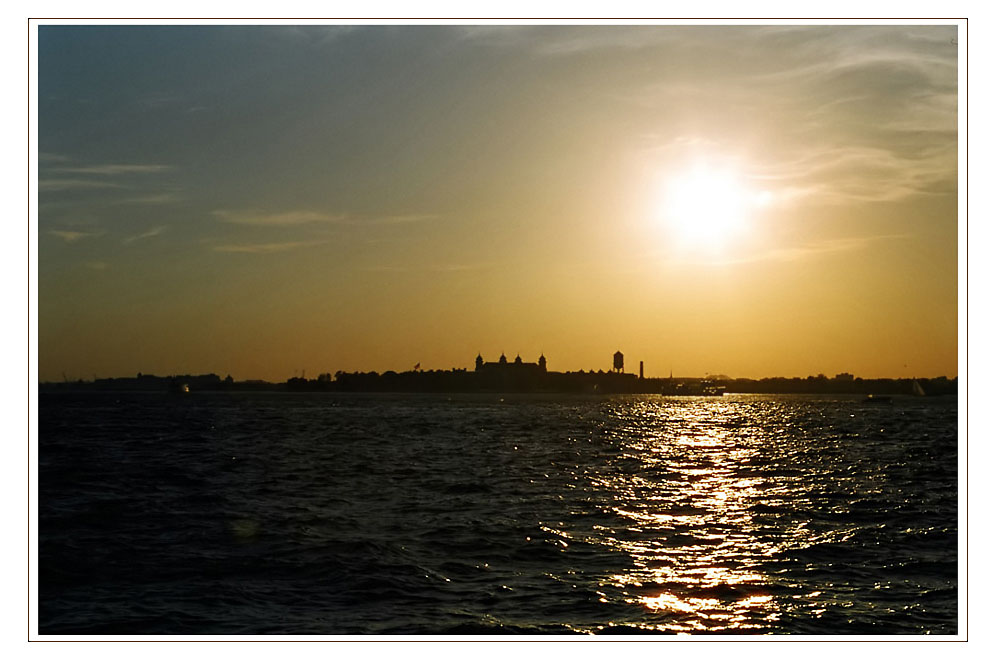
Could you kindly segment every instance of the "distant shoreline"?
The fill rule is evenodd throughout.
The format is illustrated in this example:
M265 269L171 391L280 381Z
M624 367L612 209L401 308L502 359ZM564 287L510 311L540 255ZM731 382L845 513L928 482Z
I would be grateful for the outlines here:
M236 381L229 377L223 379L215 374L166 376L144 375L133 377L39 383L40 393L71 392L205 392L456 393L616 394L706 395L733 394L750 394L955 395L958 390L957 377L881 379L864 379L850 375L797 377L774 377L759 379L725 378L640 378L634 374L611 372L545 372L541 374L484 374L465 370L347 373L323 374L314 379L295 377L283 382L270 382L259 380Z

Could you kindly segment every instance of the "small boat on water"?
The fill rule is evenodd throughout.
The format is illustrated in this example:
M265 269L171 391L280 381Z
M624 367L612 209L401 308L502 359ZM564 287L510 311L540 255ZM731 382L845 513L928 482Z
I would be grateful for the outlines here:
M888 404L892 402L892 396L887 396L881 395L869 394L865 401L870 404Z
M190 394L190 388L188 383L172 379L169 383L169 392L173 394Z
M713 383L712 381L706 380L695 382L681 382L674 384L669 381L662 390L662 395L708 396L713 397L723 396L726 390L726 386Z

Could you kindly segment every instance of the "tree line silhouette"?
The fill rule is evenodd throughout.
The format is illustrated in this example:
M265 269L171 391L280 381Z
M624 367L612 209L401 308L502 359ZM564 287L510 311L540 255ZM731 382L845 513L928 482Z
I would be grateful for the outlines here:
M258 380L235 381L230 375L222 378L216 374L158 376L140 373L134 377L112 378L41 383L41 392L84 390L113 391L272 391L313 392L511 392L677 394L681 392L696 393L705 382L729 393L786 394L869 394L896 395L922 393L928 395L957 395L957 378L940 377L911 379L863 379L845 373L831 378L821 374L807 377L774 377L758 379L711 377L707 380L695 378L640 378L635 374L600 371L552 372L519 372L515 370L484 372L455 368L450 370L421 370L374 372L325 372L312 379L297 376L277 383Z

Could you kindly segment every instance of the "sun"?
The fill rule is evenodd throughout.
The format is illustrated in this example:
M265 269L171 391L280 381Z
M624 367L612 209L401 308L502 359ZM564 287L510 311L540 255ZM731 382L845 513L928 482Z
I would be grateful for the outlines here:
M664 221L673 237L686 247L719 249L733 238L749 229L750 222L755 210L770 203L771 194L767 192L754 190L744 182L744 177L735 169L699 164L681 171L667 180L663 188L661 209Z

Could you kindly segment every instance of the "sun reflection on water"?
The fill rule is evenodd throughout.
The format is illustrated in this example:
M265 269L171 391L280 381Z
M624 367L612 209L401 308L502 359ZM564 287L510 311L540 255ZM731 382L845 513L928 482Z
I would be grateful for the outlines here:
M602 485L615 497L610 509L622 522L618 530L601 538L602 543L628 555L633 565L627 572L605 577L604 586L614 588L624 602L642 608L644 625L649 618L657 630L676 632L727 630L745 632L765 628L779 617L777 601L770 592L768 579L756 569L773 549L756 534L750 510L763 478L749 475L742 467L757 453L743 424L717 424L717 420L737 420L731 403L720 402L682 408L678 420L663 404L655 409L648 405L640 411L639 432L624 440L622 459L638 461L643 471L619 472ZM651 426L661 433L647 434L648 418Z

